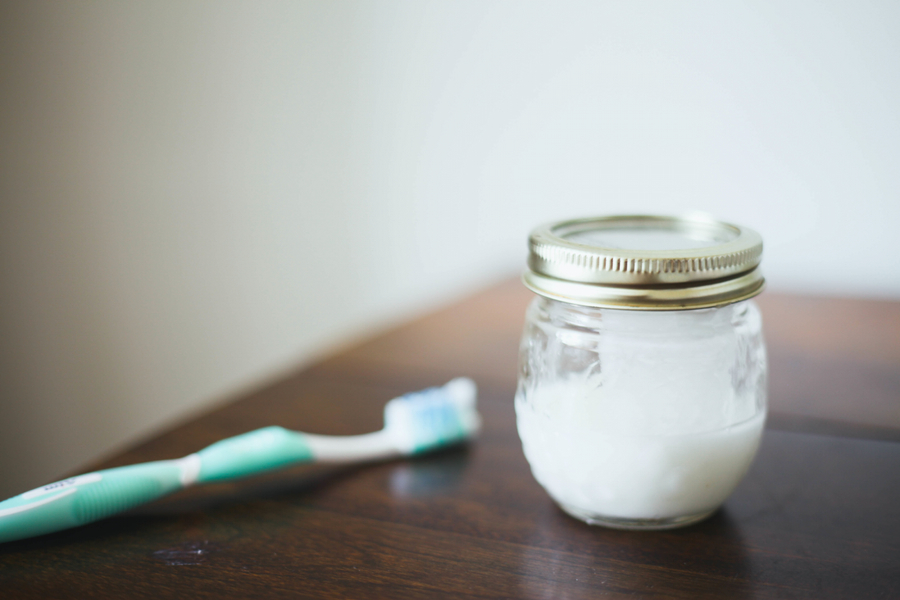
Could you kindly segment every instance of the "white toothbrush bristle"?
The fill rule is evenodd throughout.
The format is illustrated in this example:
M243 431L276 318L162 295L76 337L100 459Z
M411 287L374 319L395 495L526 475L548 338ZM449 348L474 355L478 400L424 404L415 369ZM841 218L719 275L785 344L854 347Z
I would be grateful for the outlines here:
M475 408L477 389L474 382L467 378L458 378L439 388L432 388L408 394L392 400L385 406L385 429L390 432L400 450L405 453L416 453L459 442L471 437L480 428L480 418Z

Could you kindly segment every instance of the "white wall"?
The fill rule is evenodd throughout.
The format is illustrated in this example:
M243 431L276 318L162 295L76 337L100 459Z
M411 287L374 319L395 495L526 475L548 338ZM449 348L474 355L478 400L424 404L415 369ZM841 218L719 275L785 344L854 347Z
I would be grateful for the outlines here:
M547 219L615 212L678 212L700 209L759 229L768 243L764 265L771 289L849 295L900 297L900 9L897 2L581 2L271 1L39 2L20 0L0 4L0 495L17 493L359 334L454 298L523 266L527 230Z

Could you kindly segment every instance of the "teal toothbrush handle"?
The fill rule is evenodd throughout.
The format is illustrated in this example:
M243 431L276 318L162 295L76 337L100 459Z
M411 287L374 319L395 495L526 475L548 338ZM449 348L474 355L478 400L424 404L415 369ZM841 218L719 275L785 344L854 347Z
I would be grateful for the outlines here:
M104 470L56 482L0 502L0 543L49 533L89 523L152 501L196 482L223 481L313 459L313 455L303 435L277 427L268 427L221 441L183 459L153 462Z
M0 543L44 534L85 524L153 500L182 487L180 480L181 469L176 461L160 461L100 471L57 482L0 502Z
M304 434L291 431L274 425L217 442L196 453L200 460L199 483L228 480L266 471L293 464L312 461L314 457Z

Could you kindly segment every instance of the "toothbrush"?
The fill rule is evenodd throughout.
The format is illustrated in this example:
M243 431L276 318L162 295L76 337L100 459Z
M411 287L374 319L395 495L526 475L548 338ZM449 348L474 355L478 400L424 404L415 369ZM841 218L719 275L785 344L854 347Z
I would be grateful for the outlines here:
M480 428L480 417L476 409L476 385L469 378L457 378L442 386L407 394L389 401L384 408L384 428L374 433L352 436L329 436L295 432L277 426L267 427L220 441L181 459L158 461L98 471L55 482L0 502L0 543L36 536L86 524L132 508L195 484L226 481L291 465L312 462L355 462L381 460L418 454L463 441L473 436Z

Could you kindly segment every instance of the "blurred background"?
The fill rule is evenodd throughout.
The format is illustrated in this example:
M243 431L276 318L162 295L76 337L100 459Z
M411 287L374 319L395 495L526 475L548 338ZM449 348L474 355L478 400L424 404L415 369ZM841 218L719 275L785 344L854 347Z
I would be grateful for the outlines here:
M347 343L455 300L522 270L528 230L545 220L621 212L681 213L698 209L760 230L766 242L764 269L772 291L900 299L900 2L882 1L707 2L511 1L111 1L50 2L0 0L0 497L19 493Z

